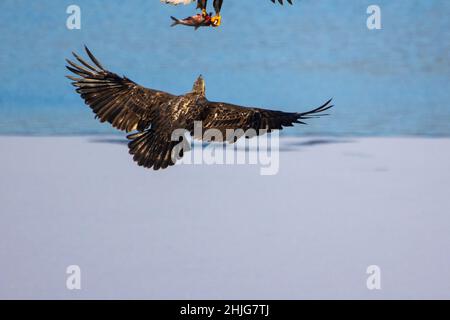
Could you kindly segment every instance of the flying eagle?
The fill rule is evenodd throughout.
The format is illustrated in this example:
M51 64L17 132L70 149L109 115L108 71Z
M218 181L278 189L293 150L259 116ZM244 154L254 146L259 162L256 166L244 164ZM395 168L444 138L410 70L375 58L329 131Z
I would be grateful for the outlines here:
M183 95L173 95L169 93L143 87L124 76L122 77L105 69L89 50L86 46L86 52L92 62L87 62L74 52L76 63L67 59L67 69L79 77L68 76L76 90L93 111L101 122L109 122L113 127L127 132L138 131L126 137L130 140L129 151L138 165L157 170L166 168L175 164L176 160L183 156L182 152L174 157L171 152L180 141L172 141L171 137L173 130L182 128L193 134L194 130L194 121L202 121L203 130L212 129L220 130L225 138L221 141L235 142L238 137L234 136L232 140L227 137L228 129L256 130L256 134L263 134L272 130L280 130L284 127L292 126L296 123L305 124L304 120L324 115L322 112L332 107L331 99L321 106L308 112L294 113L246 107L220 102L209 101L205 96L205 83L201 75L195 82L191 91Z
M204 16L207 16L207 1L209 0L159 0L162 2L174 5L184 4L185 5L189 4L195 1L197 1L197 8L201 9ZM211 18L212 25L216 27L220 26L221 22L221 17L220 13L222 6L223 0L214 0L213 5L216 14L215 16ZM274 0L270 0L274 3L276 3L276 1L282 5L283 5L283 0ZM288 3L292 5L292 0L286 0Z

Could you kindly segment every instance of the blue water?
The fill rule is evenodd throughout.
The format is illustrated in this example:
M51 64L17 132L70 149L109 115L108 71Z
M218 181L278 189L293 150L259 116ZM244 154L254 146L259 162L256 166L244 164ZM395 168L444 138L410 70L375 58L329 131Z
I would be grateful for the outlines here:
M311 121L311 125L287 129L286 134L357 135L405 135L450 136L450 0L375 0L382 10L382 30L369 31L366 26L366 8L375 1L357 0L296 0L294 6L276 6L267 0L225 0L223 11L223 26L218 29L203 29L196 31L184 27L170 28L170 15L184 17L194 13L194 6L174 7L161 4L158 0L70 0L0 0L0 134L90 134L115 132L106 124L99 124L65 78L64 58L69 57L71 51L82 51L82 45L87 44L105 66L144 85L176 93L187 92L198 74L203 74L207 83L207 95L210 99L291 111L302 111L320 104L333 96L336 107L329 118ZM82 9L82 30L68 30L65 25L67 5L77 3Z

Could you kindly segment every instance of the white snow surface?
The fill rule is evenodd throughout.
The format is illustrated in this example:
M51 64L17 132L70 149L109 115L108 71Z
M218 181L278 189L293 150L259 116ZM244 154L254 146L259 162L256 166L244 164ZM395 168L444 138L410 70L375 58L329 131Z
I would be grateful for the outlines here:
M273 176L261 176L256 165L183 165L156 172L135 166L123 140L116 137L0 137L0 298L55 299L137 298L142 299L311 299L450 298L450 139L401 138L286 138L281 141L280 172ZM70 264L81 267L81 290L68 290L66 269ZM368 290L366 268L375 264L381 269L381 290Z

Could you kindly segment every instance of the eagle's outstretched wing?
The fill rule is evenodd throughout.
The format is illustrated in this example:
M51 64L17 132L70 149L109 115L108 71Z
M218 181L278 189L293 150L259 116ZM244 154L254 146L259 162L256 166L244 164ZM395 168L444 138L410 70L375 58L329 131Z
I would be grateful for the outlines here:
M86 46L86 51L93 63L88 63L75 53L73 54L79 64L73 62L67 59L68 67L66 68L80 77L66 76L73 81L72 84L77 88L76 90L91 108L101 122L109 121L115 128L129 132L135 130L142 131L149 126L154 118L158 117L160 106L175 96L168 93L142 87L126 77L121 77L116 74L106 70L92 54Z
M332 107L330 99L321 106L309 111L300 113L296 112L286 112L256 108L250 108L219 102L208 102L208 112L206 116L203 120L203 126L204 130L211 129L216 129L220 130L223 138L229 142L235 142L235 139L242 135L234 135L231 141L226 129L247 131L252 128L257 135L276 130L280 130L284 127L290 127L296 124L306 124L305 120L322 116L328 114L322 113Z
M324 105L310 111L301 113L291 113L255 108L248 108L225 103L210 102L205 99L206 104L200 103L197 108L203 110L203 115L195 120L202 121L202 128L201 133L205 134L207 129L215 129L220 131L221 137L214 135L214 141L227 141L234 144L241 136L251 137L255 134L258 135L288 126L292 126L296 123L305 124L304 120L317 117L324 115L323 111L327 110L333 106L330 104L331 100L327 101ZM170 134L171 132L163 128L158 128L158 130L146 129L148 130L127 136L130 139L129 148L134 160L141 166L149 168L153 167L155 170L164 169L175 164L176 160L183 157L183 149L178 153L173 153L174 149L179 143L179 141L172 141ZM190 132L197 139L208 140L213 138L206 133L206 135L199 138L194 135L195 129ZM248 129L255 129L250 133Z

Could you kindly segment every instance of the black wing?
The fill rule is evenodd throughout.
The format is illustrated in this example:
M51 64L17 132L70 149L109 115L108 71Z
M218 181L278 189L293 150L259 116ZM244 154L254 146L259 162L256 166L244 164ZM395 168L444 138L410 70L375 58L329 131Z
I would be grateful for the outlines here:
M292 5L292 3L293 5L292 0L286 0L288 3ZM278 1L282 6L283 4L283 0L278 0ZM270 0L274 3L277 1L275 0Z
M284 127L290 127L296 124L305 124L305 120L327 115L322 113L332 107L331 99L319 107L309 111L301 113L295 113L255 108L249 108L225 103L215 102L209 102L207 115L203 120L203 124L204 130L211 129L215 129L220 130L224 139L230 142L233 142L242 135L233 134L230 139L229 133L234 130L242 129L243 132L252 128L257 135L276 130L280 130ZM228 128L230 131L226 132Z
M168 93L156 90L145 88L125 77L121 77L116 74L106 70L92 54L86 46L85 48L86 52L93 63L89 63L73 52L73 54L79 64L73 62L67 59L68 64L67 69L80 77L66 76L73 81L72 84L77 88L76 90L91 108L101 122L107 121L116 128L127 132L135 130L142 131L149 126L154 118L158 116L161 106L174 97L174 96Z

